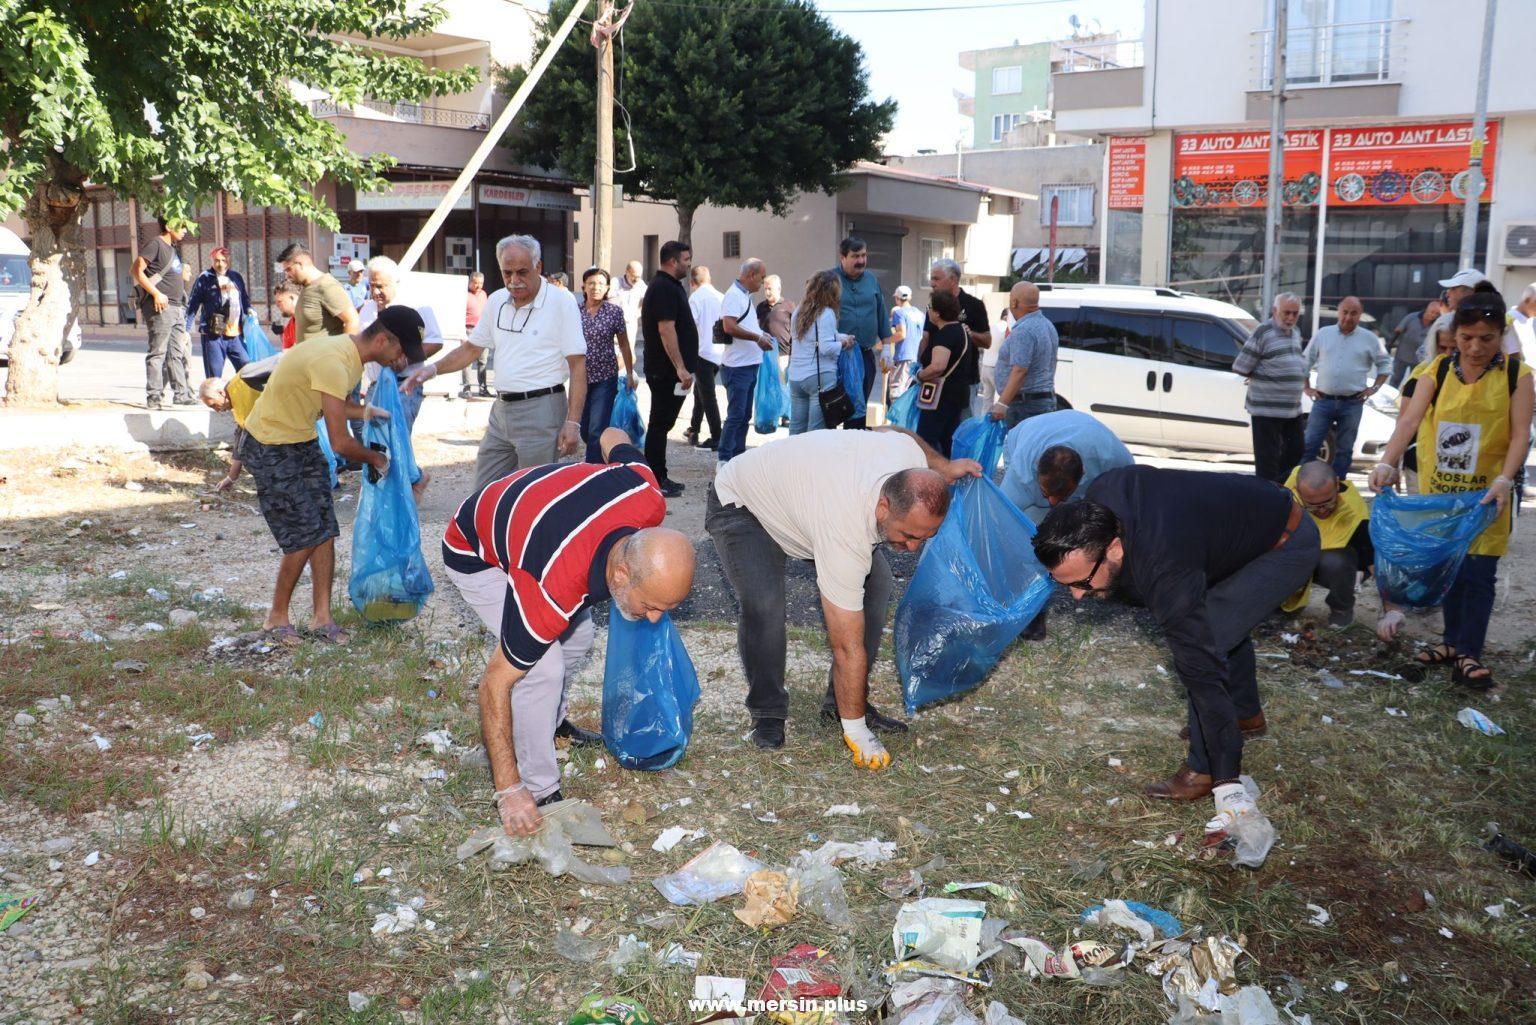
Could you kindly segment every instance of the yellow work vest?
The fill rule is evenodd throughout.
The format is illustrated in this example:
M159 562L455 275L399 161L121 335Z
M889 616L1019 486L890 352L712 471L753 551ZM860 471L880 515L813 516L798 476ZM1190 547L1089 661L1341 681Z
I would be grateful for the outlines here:
M1441 355L1427 366L1421 376L1441 378L1433 404L1418 427L1417 442L1420 492L1426 495L1485 490L1500 473L1509 451L1511 394L1507 364L1489 368L1477 382L1464 384L1451 366L1441 375L1439 366L1450 357ZM1514 506L1511 501L1503 514L1495 519L1472 544L1468 554L1502 556L1507 552ZM1531 370L1521 360L1517 378L1529 376Z
M1322 551L1346 548L1359 525L1369 520L1369 511L1357 489L1346 482L1340 482L1338 500L1334 512L1326 518L1318 518L1308 510L1307 514L1319 528ZM1297 612L1306 605L1311 585L1310 581L1282 604L1282 612ZM1285 484L1300 504L1301 500L1297 483L1300 466L1292 470Z

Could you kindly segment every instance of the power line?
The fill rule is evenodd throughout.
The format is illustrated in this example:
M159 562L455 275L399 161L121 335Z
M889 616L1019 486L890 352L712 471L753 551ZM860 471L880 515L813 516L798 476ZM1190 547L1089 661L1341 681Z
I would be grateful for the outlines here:
M818 13L826 15L891 14L943 14L1054 6L1075 2L1075 0L992 0L992 2L977 2L946 5L928 3L921 6L899 7L862 7L836 8L816 7ZM653 6L704 11L726 14L754 13L753 8L719 3L699 2L695 0L646 0ZM548 14L518 0L507 0L517 6L521 6L533 13Z

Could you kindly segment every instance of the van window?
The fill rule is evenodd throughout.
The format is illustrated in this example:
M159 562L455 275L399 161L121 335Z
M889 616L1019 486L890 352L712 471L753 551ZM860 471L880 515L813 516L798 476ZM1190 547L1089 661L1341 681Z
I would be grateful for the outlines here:
M1108 354L1155 360L1168 358L1159 314L1089 307L1085 306L1082 310L1072 347Z
M1234 335L1222 325L1210 320L1171 316L1167 320L1170 328L1173 360L1182 365L1209 369L1230 370L1238 350L1238 344Z
M1076 308L1047 308L1043 307L1040 311L1053 325L1057 329L1059 344L1070 347L1074 345L1072 338L1075 333L1074 328L1078 313Z
M31 272L27 257L22 255L0 254L0 292L30 292Z

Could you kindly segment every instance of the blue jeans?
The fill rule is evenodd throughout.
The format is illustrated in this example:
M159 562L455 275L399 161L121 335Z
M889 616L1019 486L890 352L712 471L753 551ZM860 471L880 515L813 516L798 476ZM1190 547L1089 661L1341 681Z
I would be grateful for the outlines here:
M751 419L753 402L759 371L758 367L736 367L722 366L719 375L727 393L727 411L722 428L718 452L719 463L724 463L745 451L748 425Z
M789 382L791 402L790 434L795 435L825 428L825 421L819 401L820 384L817 376L813 375L802 380ZM832 375L828 375L829 382L836 379Z
M588 383L580 421L580 436L586 444L585 462L602 463L600 440L601 433L610 425L617 392L618 377L616 376L606 380Z
M1306 425L1301 463L1315 460L1330 430L1335 431L1336 445L1332 462L1336 477L1342 480L1346 477L1352 463L1353 451L1363 411L1363 399L1339 399L1326 397L1314 400Z
M400 390L400 399L406 419L407 433L412 433L424 399L424 393L422 388L418 387L408 392Z
M1443 641L1459 655L1468 655L1480 661L1495 597L1496 574L1499 557L1486 555L1467 555L1443 604Z
M249 360L241 336L208 335L203 333L200 337L205 376L212 378L222 378L224 365L227 357L237 373Z

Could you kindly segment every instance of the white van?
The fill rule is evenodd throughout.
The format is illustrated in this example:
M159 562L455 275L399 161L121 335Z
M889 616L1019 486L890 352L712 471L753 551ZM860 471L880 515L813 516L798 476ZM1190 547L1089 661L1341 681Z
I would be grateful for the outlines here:
M1245 407L1245 381L1231 370L1233 359L1258 323L1238 306L1162 287L1075 285L1041 285L1041 311L1055 324L1060 338L1056 387L1059 407L1086 410L1105 423L1128 444L1252 455L1251 421ZM1366 406L1353 454L1356 462L1376 463L1395 425L1392 419Z
M30 249L22 239L9 229L0 226L0 365L6 365L16 318L30 298L31 273L30 266ZM78 318L73 318L68 332L62 342L59 363L68 363L81 346L81 334ZM68 287L66 282L66 300L68 297Z

